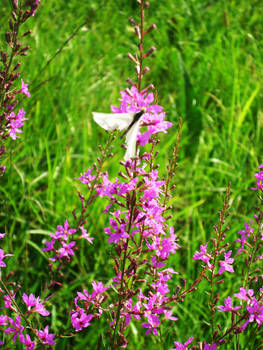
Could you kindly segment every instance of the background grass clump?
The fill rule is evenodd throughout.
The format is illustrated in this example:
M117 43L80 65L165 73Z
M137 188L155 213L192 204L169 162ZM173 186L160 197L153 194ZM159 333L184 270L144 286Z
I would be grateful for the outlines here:
M256 196L249 190L252 185L254 171L262 160L263 146L262 76L263 68L263 24L262 19L263 3L257 0L221 1L152 0L146 19L149 25L156 22L158 29L146 38L145 45L157 47L156 53L148 59L151 70L143 84L153 82L158 91L158 101L165 107L167 118L175 124L166 135L162 135L158 158L161 176L165 174L169 152L176 141L179 116L183 119L183 134L178 168L174 181L176 185L172 223L183 247L174 258L174 268L183 267L183 277L194 278L196 265L192 263L192 255L211 235L227 184L231 181L231 229L229 234L233 241L237 238L237 232L252 215ZM119 92L126 87L125 78L134 76L133 66L125 55L137 49L128 17L138 18L137 1L49 1L41 3L40 10L27 26L34 31L28 40L31 50L23 65L22 76L25 82L30 83L31 98L23 101L28 119L18 142L9 142L10 153L6 159L7 173L0 181L0 232L7 232L6 247L18 260L8 264L8 271L15 270L17 282L36 293L44 288L42 282L48 270L48 261L41 250L49 232L54 232L79 204L77 193L82 185L75 179L96 161L98 145L106 141L105 133L92 120L91 111L110 112L110 104L118 105ZM104 218L101 214L103 204L99 201L92 206L87 228L95 238L93 246L84 247L75 263L84 272L80 277L74 270L74 264L68 272L72 282L60 292L61 302L76 289L86 285L95 278L107 282L110 277L110 258L104 235ZM193 297L182 306L179 323L172 326L167 332L167 345L172 345L175 332L182 341L189 336L189 329L200 335L204 333L207 307ZM58 340L58 349L93 347L97 340L96 328L103 334L102 325L94 322L85 336ZM153 349L153 338L142 338L144 330L133 327L131 331L130 349L144 347ZM71 325L57 297L53 310L52 325L55 331L64 324L65 329ZM108 160L106 166L113 175L117 173L119 160L122 156L121 141L116 141L114 158ZM10 9L8 0L1 0L0 26L5 33ZM230 279L224 295L233 292Z

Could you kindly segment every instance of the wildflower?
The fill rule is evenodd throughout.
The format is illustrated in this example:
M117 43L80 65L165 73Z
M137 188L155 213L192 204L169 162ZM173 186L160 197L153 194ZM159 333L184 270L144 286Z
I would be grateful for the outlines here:
M25 84L21 78L21 90L18 91L20 92L27 96L28 97L30 97L31 96L29 91L28 90L28 84Z
M230 297L228 297L224 299L225 306L220 305L219 307L218 305L219 312L231 311L235 311L241 308L241 306L239 306L233 307L232 304L232 298Z
M23 334L19 334L19 341L26 346L25 349L28 350L34 350L36 345L36 342L32 341L29 335L27 333L25 337Z
M56 342L54 340L55 334L51 334L51 332L49 335L49 326L46 326L44 330L45 331L40 330L38 331L38 335L41 340L43 344L47 344L53 346L51 345L56 345Z
M209 262L211 258L211 255L207 253L207 247L208 243L204 244L206 245L201 245L200 248L200 252L197 251L194 255L193 258L195 260L200 260L204 261L207 265L208 267L212 267L211 266Z
M152 331L155 336L157 336L158 335L157 328L160 324L160 320L159 319L156 315L151 314L147 316L148 323L142 323L141 326L147 329L145 333L145 335L149 334Z
M61 238L67 241L69 236L70 235L74 234L76 231L76 229L72 229L70 228L67 220L64 223L64 227L60 225L57 226L57 230L54 235L52 234L50 235L52 238L59 239Z
M82 236L81 234L80 238L84 238L85 239L91 244L93 244L93 242L94 238L89 236L91 235L88 233L87 234L87 230L83 228L85 227L81 226L80 229L82 233Z
M12 339L14 343L16 338L19 334L21 334L24 329L24 328L21 324L21 320L19 315L17 315L14 321L11 317L8 317L9 322L11 326L13 326L14 327L9 327L4 330L5 333L8 334L14 334Z
M219 270L219 274L221 274L225 271L227 271L233 273L234 271L233 267L231 265L234 261L234 259L232 258L230 258L232 251L230 251L224 254L225 260L223 261L219 261L220 266Z
M50 314L45 308L43 304L43 303L40 302L40 298L38 296L37 298L31 293L28 297L24 292L22 298L27 307L28 307L28 312L33 313L31 312L36 312L43 316L47 316Z
M185 350L189 349L187 347L194 339L194 337L191 337L183 344L179 342L174 342L174 344L176 347L172 349L169 350Z
M254 174L255 177L257 181L256 184L257 186L254 188L250 188L253 190L259 190L263 191L263 170L259 171L259 172ZM263 169L263 164L259 166L258 169Z
M24 125L24 121L27 120L28 120L28 118L24 118L25 112L23 108L22 109L21 108L16 116L14 112L11 112L6 118L9 122L9 126L10 130L8 136L10 136L14 141L17 137L16 133L22 133L22 130L18 128L20 128Z
M6 265L4 261L2 260L6 257L9 256L13 256L13 254L4 254L4 250L0 249L0 267L6 267ZM3 238L2 236L1 238Z

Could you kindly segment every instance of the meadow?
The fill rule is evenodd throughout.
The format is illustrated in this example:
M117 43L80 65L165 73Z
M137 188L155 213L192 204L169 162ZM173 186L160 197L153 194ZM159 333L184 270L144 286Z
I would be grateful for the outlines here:
M72 327L69 314L74 306L75 293L89 286L93 280L102 281L104 285L111 285L114 274L112 257L114 250L104 232L109 220L103 212L105 205L104 199L98 198L89 207L86 229L94 239L93 244L82 240L70 264L63 266L58 277L51 274L49 256L42 250L51 233L68 219L70 227L74 227L73 211L80 208L78 192L88 194L88 188L77 179L100 157L99 145L105 146L108 135L92 118L92 111L111 113L110 105L119 106L120 93L128 86L126 78L136 79L134 64L126 57L137 50L137 42L129 17L139 21L140 13L138 2L119 0L62 1L42 0L35 15L24 24L24 31L31 29L33 33L22 40L31 47L27 57L21 57L21 77L29 86L31 98L22 97L17 107L26 109L26 121L17 140L6 139L7 151L0 162L7 167L0 181L0 231L7 234L1 241L1 248L14 256L4 259L7 266L2 272L2 279L15 282L21 286L18 296L23 293L39 295L50 312L48 323L53 333L57 335L55 349L109 349L108 324L107 318L93 320L89 326L77 334ZM160 133L156 159L160 179L167 176L167 166L178 137L180 117L182 121L182 132L177 166L171 180L176 186L169 201L169 225L174 227L180 247L169 260L169 266L178 272L169 288L173 294L184 278L188 286L197 278L201 263L192 260L194 253L214 235L214 225L219 222L218 213L223 207L223 201L229 182L231 186L229 198L229 215L226 219L227 239L234 252L239 231L244 229L244 223L252 220L258 203L257 194L250 189L255 186L254 174L262 163L263 139L262 79L263 75L263 3L258 0L223 0L219 1L197 0L151 0L145 14L145 29L154 24L158 27L145 37L144 47L148 50L153 46L157 49L145 60L150 69L141 83L143 88L153 83L157 104L164 107L167 121L174 123L167 134ZM209 285L208 281L198 285L198 293L188 293L183 303L176 303L172 311L179 320L175 322L169 320L162 326L161 337L150 334L144 337L145 328L132 321L126 333L129 349L172 349L174 340L184 343L191 335L198 341L211 342L211 315L208 296ZM262 330L253 325L243 333L232 336L231 340L217 348L226 349L262 349ZM218 305L222 305L228 296L238 292L245 279L241 272L226 275L224 284L214 285L219 296ZM104 169L113 180L121 169L119 163L123 158L122 140L117 137L113 144L113 156L105 158ZM10 16L11 1L1 0L0 12L1 50L5 49L5 34ZM230 317L221 313L221 324L227 329L231 323ZM23 349L23 345L9 341L8 348ZM46 323L38 317L35 324L44 328ZM54 277L57 283L51 291L48 286ZM262 287L262 279L258 279L256 290ZM262 261L259 269L262 276Z

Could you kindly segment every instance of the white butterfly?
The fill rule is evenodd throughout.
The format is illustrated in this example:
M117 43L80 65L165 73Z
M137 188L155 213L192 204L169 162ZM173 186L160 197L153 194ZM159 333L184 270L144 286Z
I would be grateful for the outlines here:
M99 125L106 130L122 130L126 129L124 133L123 133L121 137L126 136L126 140L127 149L124 157L125 161L132 158L136 157L136 144L137 136L140 126L140 120L141 116L146 112L143 108L142 110L136 113L123 113L117 114L113 113L101 113L93 112L93 117L95 122Z

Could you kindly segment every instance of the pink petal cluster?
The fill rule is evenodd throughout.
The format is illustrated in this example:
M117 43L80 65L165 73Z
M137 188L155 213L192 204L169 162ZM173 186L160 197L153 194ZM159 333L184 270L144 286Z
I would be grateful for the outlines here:
M134 86L130 89L125 91L121 91L121 95L120 102L121 100L120 108L112 105L111 108L112 112L117 113L135 113L139 111L143 108L145 108L146 112L143 116L142 119L143 124L148 128L144 133L140 132L138 133L137 140L141 147L148 144L150 139L152 135L156 133L161 132L167 133L167 129L171 127L172 123L164 120L165 116L165 112L163 112L163 107L152 103L154 102L154 94L145 92L144 90L140 92Z
M25 114L25 112L23 108L21 109L20 109L16 116L14 112L11 112L6 118L6 119L9 123L8 128L9 126L9 133L8 135L14 140L19 136L15 135L18 133L22 133L22 130L18 128L20 128L24 125L24 121L27 120L28 120L28 118L24 118Z
M97 318L101 317L103 311L102 304L105 300L103 293L109 289L109 286L105 287L102 282L97 282L93 281L92 283L93 291L90 295L86 289L81 292L77 292L77 296L75 299L75 308L70 312L71 318L71 322L76 331L80 331L84 328L88 327L93 317ZM81 302L83 305L82 307L77 303Z

